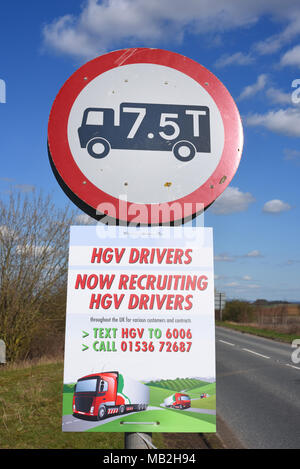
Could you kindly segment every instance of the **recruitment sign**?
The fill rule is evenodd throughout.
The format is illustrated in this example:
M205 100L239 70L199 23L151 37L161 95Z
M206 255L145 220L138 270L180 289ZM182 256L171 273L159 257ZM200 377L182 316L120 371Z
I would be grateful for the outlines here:
M63 431L128 432L216 432L215 381L214 293L212 228L132 228L93 226L72 226L70 241L66 329L63 408Z

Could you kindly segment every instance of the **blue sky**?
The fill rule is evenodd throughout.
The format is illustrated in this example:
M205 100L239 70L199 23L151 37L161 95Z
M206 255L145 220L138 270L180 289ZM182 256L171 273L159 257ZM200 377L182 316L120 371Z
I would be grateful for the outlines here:
M214 239L216 287L232 298L299 301L300 265L299 234L300 224L299 189L300 155L299 139L300 135L300 87L300 1L259 0L238 2L234 0L121 0L76 2L68 0L36 1L1 2L0 10L0 79L6 84L6 102L2 103L0 91L0 147L1 163L0 186L1 197L5 197L8 191L15 188L28 193L34 188L50 192L59 207L70 203L57 183L49 166L47 151L47 126L49 114L55 96L68 77L81 65L93 57L109 51L127 47L158 47L183 54L205 66L223 82L236 101L242 118L245 138L243 156L238 170L230 185L223 194L205 213L205 225L214 227Z

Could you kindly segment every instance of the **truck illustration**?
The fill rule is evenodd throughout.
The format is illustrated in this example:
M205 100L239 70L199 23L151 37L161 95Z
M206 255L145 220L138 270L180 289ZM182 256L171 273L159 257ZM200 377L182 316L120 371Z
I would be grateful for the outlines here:
M166 398L164 401L165 406L171 408L182 409L191 407L191 399L189 395L178 392Z
M105 417L117 414L123 414L130 411L141 411L146 410L149 402L149 388L145 385L123 375L117 371L112 371L87 375L78 379L74 389L73 400L73 416L77 417L86 418L94 417L98 420L104 419Z
M190 161L199 152L211 153L210 130L210 115L208 106L137 103L121 103L117 113L111 108L101 108L91 107L84 110L81 126L77 129L81 148L86 148L89 155L95 158L103 158L107 156L111 149L152 150L171 151L178 160L185 162Z

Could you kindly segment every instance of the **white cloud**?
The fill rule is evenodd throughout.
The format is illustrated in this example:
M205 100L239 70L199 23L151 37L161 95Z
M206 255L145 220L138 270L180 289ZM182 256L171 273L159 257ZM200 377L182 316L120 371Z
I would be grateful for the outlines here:
M239 286L239 283L237 282L231 282L224 285L227 287L235 287Z
M259 250L253 250L249 252L243 257L257 258L255 257L262 257L262 256Z
M299 150L289 149L284 149L284 159L288 161L292 161L296 163L296 164L300 164L300 152Z
M276 104L292 104L292 93L290 92L285 92L279 89L277 89L273 87L269 87L266 91L266 94L270 101Z
M288 211L292 208L291 207L288 203L284 202L283 201L278 199L273 199L275 200L271 200L265 203L263 207L263 212L271 214L277 214L283 212Z
M246 124L250 126L260 126L264 127L273 132L289 136L298 137L300 136L300 108L287 108L273 111L269 111L268 113L264 114L252 114L245 118Z
M11 228L10 228L5 225L1 225L0 228L0 238L11 238L15 237L16 238L18 237Z
M101 47L100 44L96 45L93 41L90 33L80 26L81 21L70 15L66 15L54 21L50 24L45 26L43 30L44 42L46 46L63 54L87 58L95 57L97 55L104 52L104 47Z
M16 248L16 253L19 255L27 255L35 257L41 256L45 254L49 254L55 250L55 248L50 246L44 245L32 245L26 244L24 245L18 245Z
M241 278L244 280L248 281L252 280L252 277L247 275L245 275Z
M284 54L281 59L280 64L283 66L296 66L300 68L300 45L296 45L298 46L295 46Z
M242 100L253 96L263 89L265 86L267 82L267 78L268 78L266 74L262 74L258 76L257 80L254 84L246 86L241 93L238 100Z
M219 262L233 262L240 259L250 259L263 258L263 256L259 250L255 249L256 250L252 250L245 254L237 255L230 255L226 253L218 254L220 255L215 255L214 260L214 261ZM248 281L252 279L250 276L246 275L242 277L243 280L247 280Z
M21 192L26 193L33 192L35 191L35 187L34 185L26 184L15 184L13 187Z
M236 187L227 187L217 200L215 201L211 207L211 211L217 215L225 215L245 211L247 210L249 205L255 201L255 200L251 193L247 192L242 192Z
M230 65L235 65L233 64L240 65L247 65L251 64L254 60L252 56L249 54L247 55L241 52L238 52L231 55L226 54L222 56L214 63L217 68L221 68Z
M75 223L77 223L81 225L91 224L95 224L96 222L96 220L88 215L83 213L78 215L75 218Z
M233 0L222 1L218 0L151 0L105 0L101 2L96 0L88 0L83 4L81 13L77 16L69 14L61 17L46 25L43 30L44 45L48 48L54 50L59 53L87 59L95 56L113 47L117 47L125 40L127 45L156 45L168 41L180 41L184 38L185 32L204 35L208 33L220 34L226 31L256 24L263 15L268 15L274 18L286 19L292 29L293 19L292 12L297 0L286 0L283 11L281 0L262 0L258 3L251 0L244 0L240 2Z
M214 258L215 261L220 262L231 262L235 260L235 258L226 254L219 254L221 255L216 255Z
M278 34L273 35L266 38L262 41L257 42L254 47L257 52L262 55L272 54L278 51L285 45L289 43L293 40L300 35L300 13L295 1L295 9L291 3L293 2L290 2L291 9L287 8L284 12L283 10L281 19L287 22L286 27Z

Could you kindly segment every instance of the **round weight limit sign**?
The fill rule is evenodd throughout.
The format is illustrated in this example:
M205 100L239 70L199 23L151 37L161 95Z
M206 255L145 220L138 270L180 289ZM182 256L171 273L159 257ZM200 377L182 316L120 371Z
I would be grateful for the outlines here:
M70 198L87 213L95 218L102 214L122 222L137 222L143 224L171 223L189 219L203 208L207 208L225 189L233 178L240 161L243 142L242 125L236 105L224 85L210 72L198 63L179 54L157 49L128 49L109 53L92 60L76 71L62 87L55 100L50 114L48 130L48 146L51 165L60 184Z

